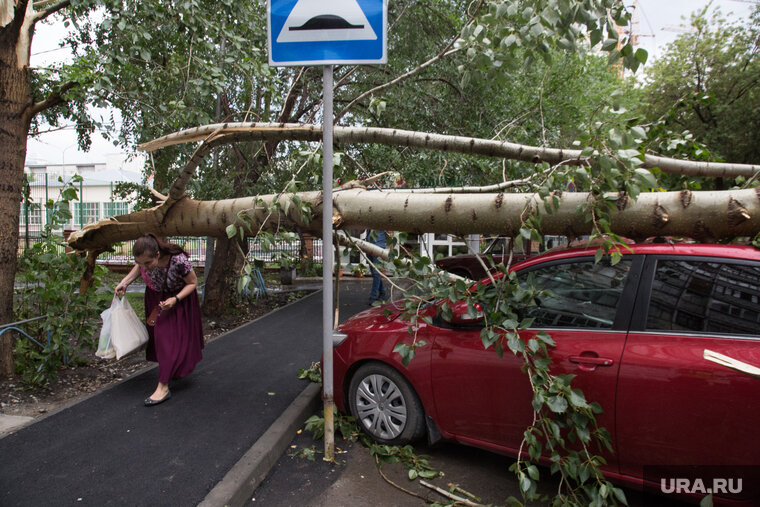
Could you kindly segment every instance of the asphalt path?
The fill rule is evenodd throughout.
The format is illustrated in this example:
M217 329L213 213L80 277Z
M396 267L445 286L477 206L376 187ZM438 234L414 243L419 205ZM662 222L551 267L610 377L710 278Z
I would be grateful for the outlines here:
M191 376L171 383L172 399L161 405L147 409L142 402L155 389L157 370L153 369L126 380L94 396L51 415L0 440L0 506L88 505L173 506L197 505L308 384L297 378L298 369L308 367L321 356L322 344L322 297L318 292L227 333L206 346L203 359ZM367 308L369 285L355 282L342 284L340 312L341 320Z

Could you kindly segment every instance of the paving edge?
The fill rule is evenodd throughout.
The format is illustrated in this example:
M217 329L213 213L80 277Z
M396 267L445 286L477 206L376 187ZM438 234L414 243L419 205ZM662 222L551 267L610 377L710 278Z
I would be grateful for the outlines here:
M321 384L310 383L232 468L218 484L213 488L198 507L235 507L247 504L253 493L285 451L300 427L308 416L318 409L321 398Z

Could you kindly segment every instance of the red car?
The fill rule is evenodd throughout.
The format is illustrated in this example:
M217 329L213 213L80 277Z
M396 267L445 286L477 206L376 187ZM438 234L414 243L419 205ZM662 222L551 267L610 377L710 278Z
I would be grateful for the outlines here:
M486 277L489 271L495 272L493 264L506 264L510 262L509 244L514 238L502 237L492 237L482 253L478 254L471 253L455 255L438 259L435 263L437 267L456 275L473 280L480 280ZM550 249L567 244L567 236L545 236L543 244L539 246L537 242L528 242L521 240L511 255L511 263L515 264L537 254L539 250Z
M754 432L760 419L760 250L746 246L683 244L633 244L619 263L594 262L595 248L554 251L524 261L512 267L521 281L532 272L536 288L549 289L552 297L542 297L534 316L534 329L523 331L525 338L540 329L548 331L557 344L551 351L553 374L576 374L573 384L604 409L597 421L611 433L614 453L606 456L605 474L611 479L631 485L650 485L665 493L705 493L694 487L694 478L666 477L667 473L680 474L689 467L701 474L709 467L723 474L753 471L754 486L745 479L740 497L757 494L760 442ZM478 328L458 309L447 323L437 309L441 303L433 302L424 310L435 316L432 326L421 322L416 338L427 342L405 368L393 347L400 342L411 343L408 325L390 305L364 311L341 325L338 330L348 336L334 346L335 401L343 411L350 412L368 434L381 443L403 444L426 435L432 441L442 438L516 456L525 428L532 422L531 389L519 359L507 351L501 360L492 349L484 350ZM736 493L736 483L717 483L717 497L723 492Z
M485 278L493 266L487 256L491 256L494 264L502 263L506 264L510 260L507 248L511 238L498 237L490 239L490 242L483 252L479 254L468 253L451 256L438 259L435 263L437 267L456 275L473 280L479 280ZM521 251L512 252L512 264L527 259L529 255Z

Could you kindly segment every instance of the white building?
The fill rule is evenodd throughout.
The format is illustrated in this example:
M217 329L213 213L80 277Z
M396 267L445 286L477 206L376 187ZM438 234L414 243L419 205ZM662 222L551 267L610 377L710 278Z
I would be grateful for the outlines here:
M107 156L106 162L91 164L36 164L32 162L25 164L25 174L32 205L27 205L22 202L19 228L22 234L38 235L42 230L47 220L45 204L50 200L57 201L65 184L76 174L82 177L83 181L74 185L78 193L78 200L73 202L71 208L72 218L66 226L76 229L105 217L128 213L131 209L127 201L114 196L114 188L119 182L143 183L143 177L141 173L145 160L144 156L139 155L128 158L124 155Z

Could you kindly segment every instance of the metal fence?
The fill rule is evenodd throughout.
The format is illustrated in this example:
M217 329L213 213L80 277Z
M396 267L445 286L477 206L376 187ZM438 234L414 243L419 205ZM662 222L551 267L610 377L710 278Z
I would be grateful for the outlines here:
M72 216L63 227L70 228L80 228L84 225L96 222L101 218L128 213L131 209L130 203L120 199L114 194L115 182L95 180L91 174L84 180L74 184L78 198L69 204L69 210ZM51 219L50 212L46 208L46 202L60 200L60 194L66 185L57 179L57 174L28 174L24 173L24 194L28 196L29 202L25 198L21 205L19 225L20 236L30 237L39 236Z
M278 263L284 253L294 259L298 259L301 248L301 241L275 241L274 246L268 249L263 247L260 241L254 238L249 238L249 249L248 258L250 262L257 261L267 264ZM170 237L166 239L172 243L180 245L189 255L191 263L196 266L205 266L207 241L210 241L205 237ZM105 252L99 255L97 262L108 265L128 265L133 263L132 249L134 244L134 240L112 244L113 252ZM315 238L306 238L306 249L311 259L319 264L322 260L322 240ZM41 236L27 236L21 235L19 239L19 255L23 255L24 251L28 248L42 240ZM65 248L62 244L59 248L59 253L63 253ZM59 240L63 241L62 235Z

